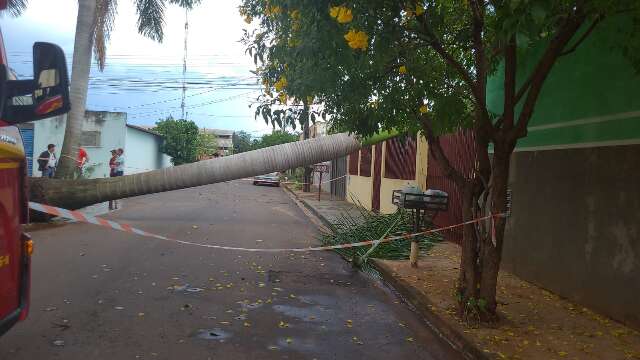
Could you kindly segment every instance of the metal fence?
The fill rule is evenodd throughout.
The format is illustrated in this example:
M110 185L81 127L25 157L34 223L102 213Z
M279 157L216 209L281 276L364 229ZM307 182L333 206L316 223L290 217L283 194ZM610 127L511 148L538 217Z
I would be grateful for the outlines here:
M435 159L430 147L427 168L427 188L443 190L449 194L449 210L438 213L434 220L435 226L442 227L456 224L462 222L462 190L451 180L445 176L443 171ZM440 137L440 141L445 154L454 168L455 168L468 178L473 177L476 156L474 136L472 130L465 129L453 134L445 135ZM460 243L462 239L462 228L457 228L451 231L447 231L444 235L446 240L453 242Z

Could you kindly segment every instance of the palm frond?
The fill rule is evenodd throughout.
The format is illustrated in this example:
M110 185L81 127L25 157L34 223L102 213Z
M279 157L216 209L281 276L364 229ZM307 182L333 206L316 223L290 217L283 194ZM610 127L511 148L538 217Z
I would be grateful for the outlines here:
M28 0L8 0L7 5L6 11L8 11L11 16L17 17L21 15L26 9L28 4Z
M201 0L169 0L169 3L172 4L180 6L182 8L186 8L190 10L193 9L194 6L199 4L200 2L201 4Z
M165 23L164 18L164 12L166 7L165 0L135 0L136 4L136 10L138 17L137 24L139 33L146 37L159 42L162 42L164 34L163 29Z
M335 245L351 243L369 240L375 240L390 236L404 235L413 232L413 216L407 211L400 209L395 214L379 214L368 211L360 204L356 202L356 206L360 213L344 212L332 221L330 232L320 234L319 238L323 245ZM366 246L340 249L334 250L347 259L355 260L354 264L359 266L364 270L374 272L367 260L371 258L394 260L403 260L409 258L410 252L411 239L403 239L390 242L381 243L377 246ZM425 252L443 238L439 233L421 235L413 239L417 241L421 252ZM426 224L428 228L434 224Z
M96 26L94 34L94 56L100 71L104 70L106 59L106 49L114 23L117 12L117 0L97 0L96 7Z

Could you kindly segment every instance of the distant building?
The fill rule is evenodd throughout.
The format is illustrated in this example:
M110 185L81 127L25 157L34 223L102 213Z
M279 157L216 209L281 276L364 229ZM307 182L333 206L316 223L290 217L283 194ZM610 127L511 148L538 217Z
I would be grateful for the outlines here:
M233 154L233 136L234 130L214 129L201 128L200 131L210 134L214 134L216 137L218 149L217 155L227 156Z
M85 168L87 178L97 178L108 177L110 172L109 163L111 149L123 148L125 152L125 174L132 174L171 166L170 157L160 152L163 139L161 135L145 128L126 123L127 114L120 112L87 111L82 128L81 145L87 152L90 160ZM51 143L57 146L56 154L59 158L63 141L66 119L66 115L38 121L22 127L21 132L32 140L29 157L36 157L47 148L47 144ZM40 176L36 160L31 163L31 175Z

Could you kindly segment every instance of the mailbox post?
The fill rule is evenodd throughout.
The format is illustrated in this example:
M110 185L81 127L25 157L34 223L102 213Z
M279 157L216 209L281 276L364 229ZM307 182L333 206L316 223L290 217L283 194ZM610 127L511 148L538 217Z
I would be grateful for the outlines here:
M448 193L439 190L429 189L423 193L417 188L407 188L402 190L394 190L392 194L392 203L400 208L411 210L414 215L414 233L419 232L421 219L426 216L431 222L439 211L446 211L448 208ZM410 263L412 267L417 267L417 262L419 249L417 237L412 239L410 257Z

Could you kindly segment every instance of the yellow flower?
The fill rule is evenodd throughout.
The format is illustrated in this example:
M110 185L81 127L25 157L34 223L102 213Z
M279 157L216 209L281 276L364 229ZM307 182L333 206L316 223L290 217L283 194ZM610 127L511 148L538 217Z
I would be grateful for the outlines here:
M286 104L287 100L287 95L283 92L279 94L278 97L281 104Z
M331 7L329 12L331 17L334 18L336 18L338 16L341 7L335 6L337 7Z
M251 23L253 19L249 16L246 16L244 19L245 23L249 24Z
M415 12L416 16L421 16L425 11L424 7L420 4L417 4L416 7Z
M265 13L267 16L280 14L282 12L282 8L279 6L272 6L266 8Z
M407 69L405 65L401 65L403 66L400 66L398 70L400 74L405 74L407 73Z
M297 10L292 10L290 13L291 18L294 19L298 19L300 18L300 14L299 10L295 9Z
M331 7L330 10L330 16L336 19L339 23L343 24L351 22L353 18L352 10L346 7L342 6L339 6L335 7Z
M365 32L361 31L357 31L351 28L348 33L344 35L345 40L346 40L351 48L356 49L366 50L368 43L368 36Z
M428 112L428 107L426 105L422 105L419 109L420 113L424 114Z
M280 92L281 91L288 85L288 83L285 77L283 76L274 84L276 91Z

